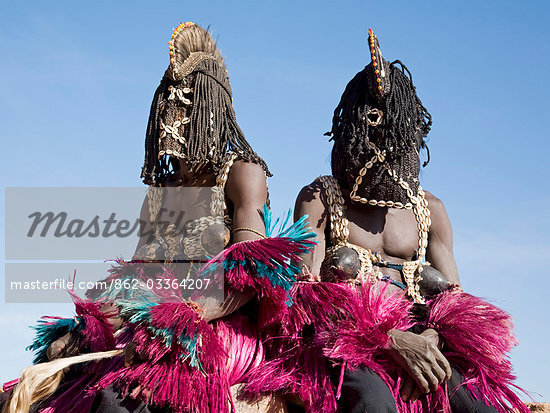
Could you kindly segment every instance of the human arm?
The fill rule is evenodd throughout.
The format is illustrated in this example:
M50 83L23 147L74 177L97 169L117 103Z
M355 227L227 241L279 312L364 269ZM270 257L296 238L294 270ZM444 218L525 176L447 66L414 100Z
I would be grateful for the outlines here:
M449 363L438 348L439 339L436 331L432 329L428 329L420 334L394 329L387 333L390 335L388 352L397 363L408 373L402 377L399 390L401 397L404 401L415 401L421 394L436 390L439 384L446 380L450 379L452 373Z
M258 164L241 161L236 161L230 171L226 185L226 195L228 199L233 205L233 226L232 243L262 238L257 232L265 236L265 225L259 211L262 211L267 199L267 185L265 173ZM234 231L240 228L248 229L247 230Z
M265 226L259 211L262 210L267 198L267 186L265 173L259 165L242 161L236 161L230 171L226 185L226 196L233 206L233 225L234 231L232 235L232 244L261 238L260 234L265 235ZM251 288L246 288L242 291L234 290L228 291L223 303L216 303L211 300L199 300L198 303L204 311L204 318L208 321L223 317L236 311L254 297L256 292Z
M294 214L294 220L297 221L304 215L308 215L309 226L315 234L315 239L316 243L311 253L303 254L301 264L304 272L308 271L315 276L319 276L322 263L325 257L326 242L325 237L325 231L327 223L327 208L322 197L322 184L317 180L302 188L296 199Z
M430 193L426 191L426 198L430 212L431 222L428 238L428 244L426 256L427 261L436 269L444 275L451 284L459 285L460 283L457 266L453 254L453 237L451 224L444 205L442 201Z
M419 335L408 332L402 332L392 331L392 337L390 341L391 353L395 360L406 369L410 376L404 377L400 388L400 392L403 399L415 400L420 394L435 390L438 384L449 378L451 373L449 364L439 349L439 337L437 332L430 328ZM432 222L429 233L427 253L426 257L432 267L438 270L452 284L460 284L456 263L453 254L453 245L451 224L442 201L427 191L426 196Z

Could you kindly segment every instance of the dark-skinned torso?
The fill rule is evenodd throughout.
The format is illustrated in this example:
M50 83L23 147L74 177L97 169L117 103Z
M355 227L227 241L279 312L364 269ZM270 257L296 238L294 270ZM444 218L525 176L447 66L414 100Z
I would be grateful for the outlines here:
M232 216L234 228L242 227L251 228L265 235L265 226L258 210L262 210L267 198L267 186L265 173L259 165L236 160L231 167L225 186L225 192L228 208ZM210 193L211 189L216 183L216 175L208 168L192 171L184 162L180 160L180 170L168 177L164 186L171 187L186 187L185 196L177 191L163 199L163 208L175 211L182 211L185 215L185 221L202 217L210 214L208 201L210 197L205 195L204 191ZM252 288L244 291L226 291L225 302L219 303L208 299L203 302L197 300L204 313L204 320L214 320L229 315L240 309L254 297L255 292ZM74 355L67 353L67 344L71 334L67 334L54 342L48 351L50 359ZM260 238L256 233L245 231L241 231L234 234L231 238L231 243L240 242ZM147 198L143 204L141 211L141 219L144 225L151 225ZM109 319L115 329L121 326L121 319L115 316ZM149 237L145 236L140 239L136 248L136 252L149 241ZM110 305L106 305L100 310L106 313L112 312L114 307ZM128 358L132 359L133 349L130 349Z
M411 260L418 248L419 237L415 215L412 210L373 206L350 201L349 190L342 188L345 207L345 216L349 222L349 242L371 251L379 253L384 260L398 264ZM303 256L303 262L314 275L319 275L326 249L331 246L329 210L323 188L317 180L303 188L296 201L295 218L307 214L312 227L317 236L317 243L312 254ZM447 279L453 283L458 283L458 275L452 252L452 231L443 204L432 194L425 192L432 218L427 255L428 260L433 259L432 265L444 274ZM392 268L378 267L381 273L399 282L403 282L400 272ZM400 288L390 284L388 293Z
M381 254L382 258L387 261L398 264L411 259L418 247L418 233L416 229L416 221L414 213L410 210L386 208L354 203L349 199L349 191L343 191L346 217L348 219L350 232L349 241L351 243ZM400 272L394 269L380 266L379 270L383 275L388 276L397 281L402 282ZM390 285L387 290L390 292L399 288L394 285ZM325 239L330 240L330 235L325 229Z
M345 207L344 213L349 222L349 242L374 252L378 252L384 260L398 264L410 260L417 249L419 236L414 212L410 210L364 205L350 201L349 190L342 189ZM392 329L387 333L391 336L388 353L409 373L403 377L400 393L403 400L415 400L423 393L435 390L439 384L451 377L450 365L438 348L439 340L436 330L428 329L420 334ZM312 254L303 256L303 263L314 276L319 276L322 280L321 266L325 258L325 250L331 246L329 209L322 184L317 180L302 189L296 201L295 219L307 214L312 228L317 236L317 243ZM452 250L452 229L446 212L442 202L426 190L426 198L432 222L429 233L426 259L453 284L459 284L459 278ZM397 281L402 282L400 271L380 266L381 273ZM389 283L387 293L399 290L400 288Z
M257 211L262 209L267 197L267 190L265 174L259 165L236 160L231 167L225 186L226 201L229 215L233 218L234 227L248 227L265 234L265 228L262 220ZM162 208L184 214L183 223L192 220L209 215L211 188L216 185L216 176L208 165L193 169L189 167L185 160L178 159L179 167L175 172L167 176L163 183L162 187L175 188L185 187L185 191L166 191L162 203ZM242 231L235 233L231 238L231 243L258 238L257 234ZM144 202L141 212L141 221L150 224L150 215L148 205ZM136 249L140 248L146 240L140 240Z
M225 194L228 211L233 223L233 228L250 228L265 235L265 226L261 216L258 211L262 210L267 198L267 186L265 173L258 164L236 160L231 167L225 186ZM185 192L174 191L175 196L164 199L162 207L172 211L181 212L185 215L183 222L210 215L209 204L211 188L216 184L216 176L210 168L206 167L191 170L183 160L179 160L180 168L166 179L164 186L169 187L186 187ZM212 320L231 314L253 298L255 294L253 290L246 290L242 292L234 291L226 291L225 302L217 303L207 299L199 303L205 312L205 319ZM260 238L256 233L249 231L239 231L232 234L230 244ZM150 223L149 209L145 201L141 213L142 222ZM138 243L136 251L140 249L148 240L144 239Z

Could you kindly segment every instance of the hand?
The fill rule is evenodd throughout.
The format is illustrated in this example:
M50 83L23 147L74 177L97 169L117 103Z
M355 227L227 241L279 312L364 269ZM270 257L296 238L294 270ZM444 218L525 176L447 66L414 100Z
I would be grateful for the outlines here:
M414 402L419 398L422 393L421 389L417 384L414 378L409 375L410 374L405 374L402 378L400 385L400 393L403 400L405 401L409 400ZM428 340L432 342L439 349L439 337L437 331L431 329L427 329L420 334Z
M99 309L107 318L107 320L111 325L114 332L121 328L123 324L123 320L119 316L119 312L120 312L119 308L112 303L107 303L100 306Z
M417 400L423 393L416 381L416 380L407 373L404 373L400 383L399 388L400 395L403 401L409 401L413 402Z
M50 344L46 352L47 359L51 361L58 358L70 357L79 355L81 352L80 343L82 336L74 330L62 336ZM123 325L123 320L118 316L119 310L114 304L104 304L98 309L108 317L107 320L111 325L114 331L118 330Z
M449 363L439 350L435 342L438 333L430 331L424 335L420 335L409 332L405 332L397 330L392 330L390 337L390 354L407 372L410 377L406 376L401 382L400 393L403 400L406 401L410 399L415 400L422 393L428 393L436 390L439 384L450 378L452 373ZM415 384L419 387L415 390Z
M131 341L125 346L124 351L124 362L125 368L133 364L136 364L144 361L145 359L142 354L137 351L137 343Z
M441 348L440 343L439 336L436 330L429 328L425 330L419 334L424 337L428 340L432 342L439 350Z
M49 361L51 361L60 358L75 356L79 354L78 343L72 335L73 333L69 332L56 340L50 344L46 351L46 355Z

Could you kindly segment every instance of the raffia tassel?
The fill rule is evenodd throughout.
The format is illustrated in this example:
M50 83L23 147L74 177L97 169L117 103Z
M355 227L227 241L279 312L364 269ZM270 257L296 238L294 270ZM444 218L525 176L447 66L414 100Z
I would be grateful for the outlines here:
M344 320L339 321L332 331L327 331L321 335L325 343L325 355L332 359L345 361L352 367L363 365L378 371L376 358L380 351L387 347L389 339L387 332L393 329L406 330L413 326L409 316L412 303L404 298L403 293L398 291L386 297L385 294L389 284L385 284L381 289L377 284L369 283L362 286L353 298L353 303L350 316Z
M280 323L269 327L264 333L270 337L264 344L270 353L279 355L276 359L263 363L246 376L247 384L242 395L248 400L255 400L262 394L280 390L298 395L305 405L306 412L334 412L336 408L336 396L331 383L330 370L325 360L318 356L322 351L322 343L312 338L304 339L301 334L305 326L312 325L314 331L329 329L340 319L349 313L351 304L350 295L354 295L354 289L338 283L318 283L298 282L291 291L292 305L286 313L281 314Z
M512 373L512 368L509 358L509 351L518 343L513 334L513 324L510 315L493 305L481 299L466 293L454 290L442 293L428 303L431 313L426 323L438 326L437 332L446 344L443 353L450 363L456 366L465 377L465 384L475 398L481 397L485 403L495 407L499 412L504 413L508 412L514 408L523 413L530 411L519 398L513 389L526 393L513 383L515 377Z
M145 361L106 374L94 387L94 391L100 390L114 383L120 388L123 396L127 396L160 406L167 406L176 412L191 411L195 412L208 411L226 412L229 398L229 389L223 366L227 356L224 348L212 326L203 320L192 304L184 302L166 303L137 302L133 301L119 302L121 309L120 315L133 327L132 341L136 344L136 351Z
M232 288L239 291L251 288L257 292L260 302L259 324L264 327L273 321L278 320L291 304L290 291L296 281L296 277L300 272L300 268L294 264L301 261L300 255L311 250L315 244L311 239L316 236L307 226L307 217L303 217L295 223L291 223L290 212L279 225L279 221L272 222L271 210L265 204L262 215L266 230L266 238L240 242L230 246L206 263L198 275L218 280L223 280Z
M114 311L104 313L100 310L101 304L82 299L70 291L75 306L76 317L71 318L51 317L47 316L43 317L35 328L36 334L31 345L26 349L35 351L34 363L42 363L48 361L47 351L51 344L64 335L73 331L78 331L82 337L78 347L94 352L105 351L115 348L114 329L109 321L109 317L116 316Z

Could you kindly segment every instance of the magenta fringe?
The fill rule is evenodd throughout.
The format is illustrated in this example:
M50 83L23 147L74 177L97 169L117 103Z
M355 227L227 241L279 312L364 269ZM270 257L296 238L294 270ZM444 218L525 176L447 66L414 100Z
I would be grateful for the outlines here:
M208 261L200 272L203 276L208 274L225 281L226 285L235 290L242 291L248 288L253 288L257 293L260 304L258 323L260 329L266 328L270 323L278 322L286 314L291 303L290 296L290 290L296 281L295 277L299 270L292 262L300 262L300 254L308 251L315 243L305 240L297 241L288 237L270 237L270 238L239 242L228 247L215 257Z
M465 384L470 392L474 397L482 399L485 403L495 407L499 412L504 413L516 409L520 412L529 412L529 410L512 389L527 393L514 384L515 377L512 373L512 368L508 355L510 349L518 343L513 334L513 325L511 317L504 311L478 298L466 293L458 291L450 291L441 294L429 303L430 313L427 326L435 329L445 342L444 354L451 364L457 367L465 378Z
M353 306L353 298L356 293L354 289L347 285L339 283L321 283L297 282L292 291L292 297L293 305L280 323L282 329L282 333L286 335L300 332L303 327L307 325L312 325L316 331L328 329L334 324L335 320L342 320L350 317Z
M253 400L264 394L276 391L282 391L296 395L303 401L307 412L332 412L336 410L336 396L330 380L330 363L321 356L324 345L313 336L304 337L303 328L313 331L330 330L338 320L349 318L354 290L347 285L332 283L311 283L297 282L291 292L292 305L281 317L277 326L272 325L264 331L264 344L272 359L263 363L257 368L250 371L246 378L248 382L242 395L247 399Z
M184 302L180 289L165 288L165 285L171 285L172 281L177 280L173 273L167 268L159 264L136 260L132 261L115 260L113 266L108 270L109 276L102 280L99 284L109 285L109 289L105 290L101 290L96 288L88 290L85 295L93 301L104 302L113 302L120 299L125 300L137 299L138 300L149 299L158 302ZM156 281L144 288L134 282L146 283L151 280ZM132 288L128 288L122 283L125 281L132 284ZM167 280L166 284L158 282L160 280ZM151 273L154 265L155 272Z
M293 305L281 320L277 331L273 325L265 344L271 359L249 373L244 395L252 400L260 394L281 391L298 395L305 404L307 412L335 412L338 389L331 383L328 360L333 360L336 367L353 369L362 366L369 368L382 378L393 394L399 412L421 413L427 411L450 413L449 396L455 389L448 389L445 383L438 390L415 402L404 402L399 395L399 387L403 371L385 351L389 338L386 333L392 329L409 330L414 324L410 317L412 303L400 292L387 296L387 284L380 288L380 283L364 285L360 290L340 284L298 283L292 291ZM512 323L508 314L476 297L457 291L444 293L428 303L431 311L428 321L421 325L437 330L445 344L443 354L465 376L465 384L473 396L496 408L502 413L516 409L521 413L529 411L514 392L513 376L507 354L516 343L512 333ZM304 326L312 326L317 333L309 339L303 335ZM326 358L319 357L322 351Z
M19 379L15 379L10 381L9 381L2 384L2 390L5 392L11 391L18 383L19 381Z
M100 311L101 304L93 302L89 300L85 300L70 292L75 306L75 311L80 321L84 323L84 328L79 329L83 336L81 344L81 348L89 349L90 352L99 352L115 349L115 343L114 330L112 325L108 319L117 315L117 311L105 312Z
M405 298L403 292L396 292L386 297L387 284L380 288L378 283L366 283L353 296L350 317L340 321L336 330L328 331L320 334L320 338L325 342L325 355L331 359L344 360L352 368L363 365L375 370L378 364L377 358L380 354L380 350L386 349L389 339L387 332L392 329L405 330L409 329L413 324L409 319L409 312L412 306L411 302Z
M115 382L124 397L128 396L156 406L168 406L176 412L190 411L195 412L212 411L227 412L230 395L227 378L222 367L226 359L225 349L210 324L200 318L199 314L186 303L163 303L153 306L150 310L151 319L135 324L132 340L137 344L136 350L146 361L107 374L97 384L96 389L102 389ZM166 331L165 337L158 332Z
M496 307L466 293L454 291L443 293L429 303L430 315L424 326L437 330L445 344L443 353L452 365L458 368L465 378L465 384L473 397L482 399L487 404L493 406L501 413L510 412L513 408L525 413L529 411L512 389L520 389L513 384L514 377L511 372L511 366L507 354L516 343L512 330L511 316ZM381 377L392 391L400 412L423 412L426 408L430 411L450 412L448 395L457 389L447 389L446 384L425 398L416 402L403 402L398 391L402 372L391 358L382 351L389 341L385 332L391 329L408 330L412 325L408 315L411 304L399 293L384 298L385 287L381 292L372 287L364 288L351 319L341 322L333 333L327 331L325 354L328 358L345 361L351 367L360 365L368 367Z
M399 393L400 375L401 369L395 365L395 361L385 353L389 340L388 331L392 329L407 330L413 326L409 316L412 303L404 297L404 293L398 292L386 296L388 284L372 283L366 283L351 296L351 308L350 317L340 321L331 329L320 333L319 337L324 344L324 355L330 359L339 361L344 364L342 368L354 369L360 366L368 367L381 378L392 392L399 412L421 413L423 410L421 402L406 403L401 400ZM340 383L336 391L340 393Z
M330 367L327 360L319 356L323 348L317 347L314 343L302 341L293 347L288 348L275 359L265 362L256 369L251 370L247 378L247 383L243 392L244 399L256 400L260 395L280 391L298 396L303 402L307 413L322 412L336 412L336 399L330 379Z
M235 314L214 322L214 328L227 354L227 359L225 365L227 379L230 386L237 384L242 383L247 372L252 369L260 365L264 358L263 346L257 331L244 314Z
M264 356L261 341L244 316L233 316L208 324L187 304L181 299L155 304L142 299L118 302L122 307L121 314L133 328L132 341L137 344L136 350L146 362L109 372L94 387L95 392L114 383L120 390L123 397L128 396L156 406L167 406L177 412L200 412L207 411L226 412L232 404L229 386L244 381L246 373L260 364ZM222 278L229 287L240 291L250 287L257 291L260 303L260 318L265 324L285 313L290 302L288 292L294 283L298 269L290 263L299 260L299 255L307 250L311 243L305 240L277 237L234 244L212 259L203 267L202 274ZM110 279L130 277L141 279L145 276L140 263L120 263L111 272ZM164 276L171 278L166 270Z

